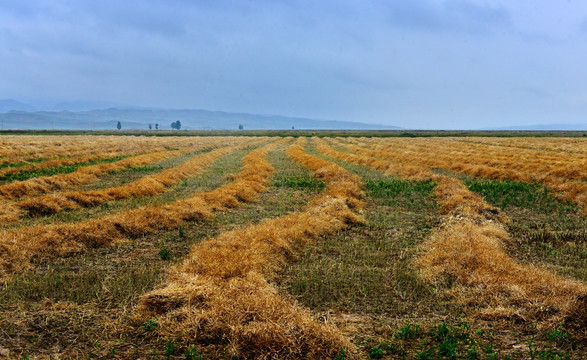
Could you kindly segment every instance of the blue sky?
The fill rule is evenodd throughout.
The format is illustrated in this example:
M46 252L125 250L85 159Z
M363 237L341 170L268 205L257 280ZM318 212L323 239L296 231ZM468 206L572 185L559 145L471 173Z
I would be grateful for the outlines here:
M110 1L2 0L0 4L0 97L28 101L60 101L83 100L104 101L143 106L219 110L380 123L413 128L470 128L547 123L587 123L587 1L555 0L450 0L375 1L360 0L322 1L258 0L226 1L222 0Z

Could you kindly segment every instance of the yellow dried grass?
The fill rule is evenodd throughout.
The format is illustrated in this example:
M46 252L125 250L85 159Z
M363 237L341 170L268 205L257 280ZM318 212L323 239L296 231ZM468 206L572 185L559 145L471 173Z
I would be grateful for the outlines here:
M187 221L193 221L212 216L213 210L235 205L245 201L253 200L259 192L263 191L272 173L272 166L264 159L266 152L278 145L273 143L252 151L243 158L244 165L242 171L236 175L233 183L223 186L208 193L196 193L185 199L178 200L164 206L147 206L120 213L71 224L46 225L7 230L0 232L0 281L7 281L13 273L23 271L29 267L31 258L61 256L87 248L103 246L127 237L133 238L162 230L175 228ZM209 193L224 193L226 189L226 196L206 198ZM247 195L236 194L236 189L246 188Z
M27 215L43 215L54 214L69 209L94 206L108 201L125 199L134 196L150 196L162 193L170 186L174 185L183 180L200 172L213 161L234 151L245 146L254 146L267 140L260 140L218 149L210 152L194 156L177 166L152 175L146 176L130 183L123 185L99 190L81 191L73 191L46 195L4 205L0 210L0 217L6 224L18 221L20 217Z
M304 245L318 236L335 232L354 222L363 221L350 208L361 205L358 179L339 166L304 153L300 141L288 148L287 153L294 160L315 171L314 175L326 180L328 187L301 213L294 213L228 232L193 247L185 261L170 270L165 287L151 292L143 296L135 317L139 321L144 321L145 317L158 316L160 326L156 329L160 334L172 338L182 337L186 342L204 345L225 343L230 354L243 359L329 359L338 355L341 348L347 349L353 358L352 346L334 326L316 321L308 311L298 306L292 300L281 297L269 283L290 259L295 258Z
M416 261L422 270L423 276L429 280L437 280L448 276L456 279L457 286L449 291L459 302L470 305L478 305L483 307L480 315L486 318L494 317L515 316L541 322L544 327L563 322L571 326L585 326L587 322L587 286L582 282L561 277L546 270L530 265L519 264L504 251L502 241L511 241L502 224L508 219L496 209L471 192L458 180L443 176L437 176L435 194L443 212L448 214L443 225L434 231L423 245L423 253Z

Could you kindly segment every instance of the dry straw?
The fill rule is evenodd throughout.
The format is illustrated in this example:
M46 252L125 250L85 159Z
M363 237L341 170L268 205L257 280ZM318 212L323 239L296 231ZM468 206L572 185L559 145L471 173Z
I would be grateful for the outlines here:
M27 227L0 232L0 279L7 280L11 274L25 270L29 267L31 258L61 256L87 248L104 246L123 238L134 238L147 234L178 227L187 221L193 221L212 216L213 210L231 207L252 199L262 190L272 174L272 167L264 158L266 152L277 145L273 143L252 151L243 158L244 168L234 177L233 182L212 191L203 193L196 193L185 199L178 200L166 205L158 206L147 206L120 213L72 224L62 224ZM246 194L239 193L240 190L245 190Z
M564 199L575 202L583 208L583 213L587 215L587 184L580 181L587 178L587 160L583 154L572 160L560 160L572 156L566 153L557 156L555 163L547 161L536 156L526 156L516 155L506 156L507 161L494 163L500 150L492 149L485 147L465 156L449 149L457 142L447 144L439 143L439 140L423 139L410 139L409 143L405 139L360 141L361 146L353 144L348 145L348 149L368 155L390 160L434 168L446 169L474 176L478 176L493 179L507 179L528 182L539 182L544 184L552 190L554 194ZM375 149L365 148L366 145Z
M521 265L504 252L502 242L511 241L502 224L509 220L500 210L488 204L484 200L467 189L459 180L447 176L431 174L430 178L436 182L435 197L440 206L440 212L446 215L444 224L433 232L423 245L424 252L417 260L424 277L431 281L441 281L447 277L456 279L457 286L449 291L460 301L465 304L482 306L481 317L513 316L540 321L546 326L562 322L572 326L583 327L587 324L587 286L581 282L560 277L548 271L529 265ZM330 156L380 169L379 160L375 158L361 159L359 155L350 155L336 151L322 143L319 150ZM379 151L365 149L364 153L381 157L392 157ZM396 172L401 174L411 179L411 172ZM358 150L356 146L349 145L349 149Z
M127 184L98 190L64 192L41 196L5 205L0 210L0 218L6 224L15 222L25 215L31 215L36 216L54 214L67 209L73 209L81 207L91 207L105 202L124 199L134 196L150 196L162 193L169 187L176 184L180 181L197 174L202 171L203 167L215 160L245 146L259 145L259 141L249 142L243 144L225 147L203 154L194 156L177 166L162 171L152 175L146 176ZM259 140L263 143L267 140Z
M259 224L228 232L193 247L185 261L170 270L165 286L142 297L136 316L138 322L150 317L158 317L160 326L156 329L160 334L173 338L182 337L188 342L202 345L227 344L227 349L231 355L244 359L330 359L336 357L342 347L350 351L353 347L334 326L316 321L309 311L299 307L293 300L282 297L268 281L272 280L288 261L294 259L303 247L318 236L335 232L353 223L363 221L351 210L361 205L359 179L337 165L305 153L300 140L286 151L292 159L315 171L314 175L324 180L328 185L324 192L316 197L305 211L263 221Z

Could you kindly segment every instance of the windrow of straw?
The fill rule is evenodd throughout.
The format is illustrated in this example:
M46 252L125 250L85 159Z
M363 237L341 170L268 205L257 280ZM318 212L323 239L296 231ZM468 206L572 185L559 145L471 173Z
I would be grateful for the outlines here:
M151 147L139 146L140 142L129 141L121 142L120 138L115 141L101 142L88 142L86 138L84 144L69 145L64 149L59 145L60 154L67 149L65 156L57 157L50 157L45 153L46 158L30 163L25 162L17 163L13 157L11 165L0 169L0 176L4 176L24 171L32 171L79 164L122 156L130 156L167 150L173 146L163 146L163 144L155 143ZM22 146L16 148L22 151ZM172 147L177 148L177 143ZM20 158L24 154L19 154ZM186 147L182 143L182 147Z
M362 156L355 153L339 151L334 149L323 140L318 140L318 150L325 155L345 161L369 167L383 172L389 176L398 176L413 181L424 181L431 178L435 175L429 168L420 166L413 165L401 162L367 156ZM371 150L364 150L359 148L357 152L359 154L365 152L370 154L374 151ZM331 140L334 144L340 144L339 142Z
M438 159L455 161L466 164L484 165L499 168L510 168L514 167L523 172L538 172L548 176L560 177L566 179L587 180L587 160L583 154L574 154L540 150L536 149L517 149L491 145L468 143L452 138L427 138L414 140L398 139L372 140L372 144L382 149L393 151L402 151L408 154L416 154L433 155Z
M529 265L520 265L504 251L502 242L511 240L503 225L508 220L505 215L466 188L459 180L441 175L432 175L431 179L436 182L435 197L440 206L440 212L446 215L443 225L432 233L423 246L424 252L417 260L424 277L430 281L442 283L448 278L455 279L457 285L449 291L463 304L482 306L481 316L489 317L504 316L517 316L521 318L541 321L545 326L563 322L575 326L587 326L587 286L581 282L560 277L548 271ZM356 157L346 157L323 144L317 148L325 154L369 166L369 159L359 162Z
M482 306L481 316L489 318L502 317L517 317L521 319L541 322L545 327L562 323L584 329L587 324L587 285L579 281L564 278L543 269L530 265L519 264L504 251L503 242L512 241L502 223L506 220L500 212L469 191L460 181L439 175L437 181L436 196L447 216L442 226L433 232L423 245L424 252L417 260L424 277L431 281L442 281L447 278L455 279L456 285L448 291L460 302L469 305Z
M115 162L92 165L80 168L73 172L69 173L12 182L0 186L0 199L16 199L25 196L32 196L75 187L95 181L101 176L133 167L142 166L165 159L178 156L212 147L213 148L219 146L219 143L210 143L206 145L199 144L178 150L155 152L123 159Z
M26 215L33 215L33 216L54 214L67 209L73 209L81 207L90 207L110 201L124 199L134 196L150 196L162 193L169 187L187 178L195 175L203 170L203 168L215 160L245 146L254 146L267 140L262 140L221 148L204 154L196 155L177 166L162 171L155 174L146 176L132 182L122 185L98 190L80 191L72 191L41 196L5 205L0 210L0 219L7 223L14 222Z
M573 154L587 154L587 140L575 137L537 138L528 137L512 138L482 137L480 138L463 138L459 140L468 143L476 143L521 149L533 149L568 153Z
M271 177L272 167L265 159L265 153L275 147L277 143L271 143L261 148L253 150L243 158L243 169L233 178L233 182L209 192L197 192L188 198L175 201L166 205L141 207L129 211L71 224L58 224L19 228L0 232L0 280L8 280L11 274L21 272L29 267L31 258L49 258L81 251L86 248L101 247L121 239L138 237L163 230L176 228L188 221L200 220L212 216L214 210L232 207L246 201L252 200L264 187Z
M166 137L149 137L141 136L137 137L119 136L92 136L90 142L88 135L76 136L26 136L20 135L8 136L4 135L0 139L0 168L4 164L18 165L20 163L26 163L31 160L43 161L53 159L115 152L132 155L187 147L197 143L206 142L208 138Z
M379 150L368 149L354 144L347 144L348 148L352 150L381 158L404 162L427 167L447 169L465 174L493 179L508 179L518 181L542 183L552 190L554 195L576 203L583 207L583 212L587 215L587 184L577 181L550 175L546 172L542 172L539 168L533 167L532 159L519 159L505 167L499 167L484 165L476 165L473 160L474 156L469 162L460 160L458 156L452 155L442 155L442 151L432 146L426 150L414 151L398 147L379 147L375 145ZM570 170L569 174L577 174ZM524 161L529 165L523 166Z
M301 144L302 139L288 148L287 153L291 158L313 170L315 175L327 182L327 188L313 200L304 212L298 212L274 219L266 219L258 224L227 232L193 247L187 258L180 264L169 270L167 281L162 289L155 290L143 296L136 313L136 320L144 322L145 318L158 317L157 333L174 339L183 338L187 343L205 346L225 346L230 355L243 359L331 359L340 354L340 349L352 350L352 346L334 326L315 320L311 313L287 298L282 297L270 283L287 262L295 258L306 244L320 235L336 232L352 223L363 221L351 209L361 206L359 180L339 166L305 153Z
M7 167L0 169L0 176L5 178L12 174L18 174L19 172L41 170L73 165L95 162L100 162L101 160L105 160L117 157L137 155L135 153L124 151L104 151L102 152L93 154L67 157L63 158L51 159L37 163L32 163L27 165Z

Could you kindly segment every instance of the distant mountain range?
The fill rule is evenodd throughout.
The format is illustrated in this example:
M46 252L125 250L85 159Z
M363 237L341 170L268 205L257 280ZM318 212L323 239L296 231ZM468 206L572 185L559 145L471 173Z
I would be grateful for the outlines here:
M150 123L155 130L155 125L159 124L159 129L171 129L171 123L180 120L182 129L194 130L207 129L211 130L228 129L238 129L240 124L245 129L259 129L263 130L276 129L320 129L331 130L335 129L354 130L362 129L373 130L388 130L399 129L398 127L364 123L291 117L275 115L264 115L188 109L184 110L132 108L111 108L99 110L79 111L36 111L27 105L13 100L0 100L0 120L3 129L71 129L92 130L115 129L119 120L123 129L147 129ZM85 106L75 103L77 108Z
M541 131L587 131L587 123L571 123L569 124L538 124L519 126L513 126L492 128L486 130L511 130L515 131L518 130Z

